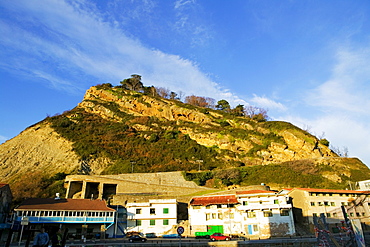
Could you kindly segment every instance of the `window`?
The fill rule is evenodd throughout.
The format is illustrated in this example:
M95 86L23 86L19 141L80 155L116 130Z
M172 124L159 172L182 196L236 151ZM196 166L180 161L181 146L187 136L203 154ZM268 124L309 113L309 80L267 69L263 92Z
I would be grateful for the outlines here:
M155 208L150 208L150 212L151 216L153 214L155 214Z
M218 213L218 219L222 220L223 218L223 214L222 213Z
M317 217L317 213L313 213L313 217Z
M222 208L222 205L221 204L217 204L217 208Z
M352 218L354 215L354 213L351 212L350 215Z
M197 205L198 206L193 206L193 209L201 209L201 206Z
M168 219L164 219L163 221L163 225L169 225L169 220Z
M333 217L337 217L337 213L334 212L333 215Z
M328 213L327 212L326 217L330 218L328 217L331 217L331 215L332 214Z
M275 199L274 202L274 204L279 204L279 200L277 199Z
M322 202L318 202L318 206L323 206L323 203Z
M155 225L155 220L150 220L150 224L151 226Z
M311 206L315 206L315 202L310 202Z
M264 217L272 217L273 216L272 211L264 211L263 214L264 212Z
M331 206L335 206L335 202L331 202L330 204Z
M281 209L280 212L280 216L289 216L289 210L287 209Z
M136 220L136 226L141 226L142 225L142 221L140 220Z
M208 212L206 215L206 220L210 220L210 214Z
M136 210L136 214L141 214L141 208L137 208Z
M248 205L248 201L243 201L243 205L245 206Z
M253 231L256 232L258 231L258 225L253 225Z
M216 213L212 213L212 219L216 219Z
M211 207L212 206L208 205L207 204L206 209L210 209Z
M357 217L360 217L360 213L358 211L356 214Z
M345 202L341 202L341 206L345 206L347 204Z
M247 211L247 217L250 218L255 218L256 216L256 212L252 211Z
M324 205L327 206L329 206L329 202L325 201L324 200Z
M169 208L163 208L163 214L168 214L169 212Z

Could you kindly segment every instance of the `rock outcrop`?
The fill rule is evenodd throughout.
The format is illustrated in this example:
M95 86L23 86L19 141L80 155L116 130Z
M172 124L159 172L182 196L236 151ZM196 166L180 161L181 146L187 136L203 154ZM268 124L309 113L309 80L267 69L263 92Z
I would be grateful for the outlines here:
M152 133L175 131L187 136L201 146L218 150L218 154L212 160L220 160L227 168L236 163L246 165L265 165L304 160L309 160L313 165L331 167L320 174L326 178L337 183L342 182L342 176L351 177L351 170L362 171L368 175L369 170L360 160L340 157L323 144L314 136L288 123L280 122L259 122L243 117L237 117L215 110L191 106L178 101L155 97L123 89L119 87L93 87L86 91L83 101L73 110L65 113L61 116L67 120L69 126L71 122L77 126L83 121L78 114L89 114L113 123L122 123L140 138L150 139ZM117 161L115 156L92 154L86 159L76 152L76 144L73 140L58 132L49 118L28 128L14 138L0 145L0 181L7 183L27 179L28 174L37 172L47 177L60 172L71 174L102 174L113 164L117 166L121 165L122 161ZM171 161L171 169L175 170L177 165L187 163L197 166L196 160L184 160L174 157ZM147 125L145 121L138 121L139 117L157 120ZM197 157L197 150L193 148L185 151L194 153L193 157ZM69 137L73 136L75 130L71 127ZM143 153L143 160L148 160L147 153ZM110 137L99 136L108 142ZM89 143L80 143L79 146L83 145L87 147Z

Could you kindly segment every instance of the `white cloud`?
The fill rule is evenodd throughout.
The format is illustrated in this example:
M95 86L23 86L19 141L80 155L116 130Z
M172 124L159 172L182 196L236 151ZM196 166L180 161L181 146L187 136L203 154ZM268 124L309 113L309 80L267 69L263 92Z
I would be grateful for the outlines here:
M302 112L293 112L289 109L291 115L279 118L287 120L303 128L308 127L312 133L317 136L321 133L325 133L326 137L334 147L347 147L349 151L349 156L359 157L366 164L370 166L370 155L368 151L370 148L370 100L369 96L370 92L370 70L368 64L370 64L370 48L360 48L354 49L346 48L339 48L337 54L337 62L333 67L332 73L330 77L327 81L307 92L304 102L305 110L310 109L312 114L301 117Z
M356 114L362 114L361 118L365 116L370 118L370 113L368 110L370 107L370 99L368 96L370 92L370 69L368 65L370 62L370 49L365 49L351 50L342 48L337 51L337 63L333 69L331 78L308 94L307 103L311 105L316 106L327 112L337 111L343 114L347 114L356 117Z
M264 96L258 96L254 94L253 93L253 97L251 100L255 105L255 106L264 108L268 110L282 111L286 111L288 109L283 104L275 101Z
M95 11L95 7L83 1L76 1L72 4L62 1L51 1L47 4L37 4L38 1L26 0L21 0L14 3L6 2L5 7L17 17L3 20L0 24L0 29L7 39L0 40L0 46L7 47L0 52L2 57L9 57L6 62L0 63L1 68L12 68L23 72L31 77L38 77L49 82L50 86L62 90L78 90L103 81L115 84L134 73L142 75L144 84L166 87L174 91L182 91L188 95L192 94L211 97L217 100L224 99L234 102L245 102L227 90L223 89L206 74L200 70L195 62L181 57L148 48L139 41L129 37L113 23L103 21L102 17ZM195 3L191 1L180 1L178 7ZM20 56L13 56L15 50ZM205 32L197 29L196 32Z

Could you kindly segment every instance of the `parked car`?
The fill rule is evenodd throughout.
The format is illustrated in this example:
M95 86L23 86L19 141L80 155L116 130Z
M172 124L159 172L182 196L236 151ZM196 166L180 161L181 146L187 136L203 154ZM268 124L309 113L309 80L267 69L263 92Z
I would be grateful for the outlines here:
M133 231L129 232L127 232L126 235L127 239L128 238L134 235L138 235L144 237L143 234L144 233Z
M147 238L156 238L156 236L157 238L156 233L146 233L145 236Z
M133 236L129 237L129 242L146 242L147 240L146 238L142 237L139 235L131 235Z
M166 234L161 236L164 238L179 238L180 237L179 234Z
M215 233L211 235L210 238L212 241L220 240L224 240L229 241L230 239L230 237L228 236L226 236L220 233Z

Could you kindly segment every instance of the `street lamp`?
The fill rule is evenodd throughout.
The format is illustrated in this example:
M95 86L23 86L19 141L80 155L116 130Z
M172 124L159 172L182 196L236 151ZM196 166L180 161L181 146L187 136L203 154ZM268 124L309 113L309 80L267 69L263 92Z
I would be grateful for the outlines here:
M197 164L198 162L199 168L198 166L198 171L200 171L200 164L203 163L203 160L196 160Z
M132 174L134 170L134 168L133 170L134 164L137 162L134 161L130 161L132 168Z
M227 203L228 201L227 205L229 214L229 223L230 227L229 225L230 232L229 235L230 233L230 238L231 236L232 231L231 216L231 211L230 213L231 209L229 205L229 203L230 199L227 199Z

